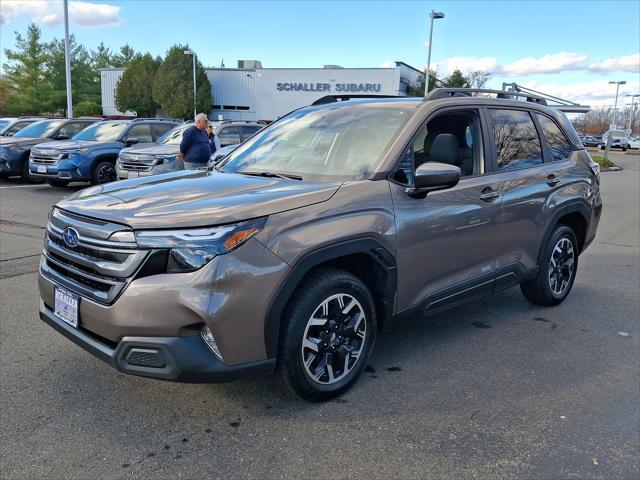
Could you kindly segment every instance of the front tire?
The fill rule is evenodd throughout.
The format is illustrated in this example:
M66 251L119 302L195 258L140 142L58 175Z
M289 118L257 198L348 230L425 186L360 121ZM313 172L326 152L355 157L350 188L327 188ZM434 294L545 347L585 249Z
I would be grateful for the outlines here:
M540 261L539 270L535 278L520 285L523 295L532 303L543 306L554 306L560 304L568 295L571 290L576 276L578 264L578 243L574 232L570 227L563 225L558 225L547 242Z
M314 273L296 290L283 315L278 355L278 377L290 393L305 400L315 402L327 401L342 394L354 384L362 372L371 354L376 336L376 314L373 299L367 287L355 276L347 272L327 267Z
M104 160L105 161L100 161L95 165L91 182L94 185L99 185L112 182L117 180L117 175L115 167L113 162Z

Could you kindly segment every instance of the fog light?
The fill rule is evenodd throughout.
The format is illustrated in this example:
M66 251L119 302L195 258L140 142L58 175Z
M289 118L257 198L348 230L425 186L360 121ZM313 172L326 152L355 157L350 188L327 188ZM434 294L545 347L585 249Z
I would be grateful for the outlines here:
M201 335L203 339L212 352L221 360L223 360L220 352L216 342L211 331L208 326L205 325L201 331Z

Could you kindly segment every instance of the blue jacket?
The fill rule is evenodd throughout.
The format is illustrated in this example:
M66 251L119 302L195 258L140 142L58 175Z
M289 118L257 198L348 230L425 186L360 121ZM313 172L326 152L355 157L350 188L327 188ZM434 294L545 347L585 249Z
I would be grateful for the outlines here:
M206 132L192 126L185 131L180 145L180 151L184 156L184 161L186 162L206 164L210 158L211 152L209 141L209 139Z

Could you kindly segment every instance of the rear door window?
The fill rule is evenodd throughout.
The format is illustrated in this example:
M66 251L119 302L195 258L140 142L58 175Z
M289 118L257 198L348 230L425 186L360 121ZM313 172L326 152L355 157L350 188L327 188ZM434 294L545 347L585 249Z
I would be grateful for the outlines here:
M525 111L514 110L488 109L489 124L495 145L498 170L502 171L541 165L543 161L541 145L535 125L529 113Z
M566 160L570 156L572 149L570 144L558 126L549 118L541 114L536 113L536 116L539 123L548 146L552 161ZM590 141L589 136L584 141Z
M259 126L243 126L242 129L242 141L243 141L250 137L262 128Z
M153 136L153 140L156 141L163 135L168 131L175 127L175 125L171 124L153 124L152 126Z
M238 144L241 142L240 133L240 127L234 126L229 126L221 129L217 135L220 143L223 148L225 146Z
M149 143L153 142L150 124L140 124L138 125L134 125L129 131L126 136L126 139L138 138L138 143Z

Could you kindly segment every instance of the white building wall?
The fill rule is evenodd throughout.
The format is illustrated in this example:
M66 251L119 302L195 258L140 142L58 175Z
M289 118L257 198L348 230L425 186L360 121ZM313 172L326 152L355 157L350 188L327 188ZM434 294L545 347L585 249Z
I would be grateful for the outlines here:
M421 73L401 62L397 62L395 68L293 69L205 69L213 91L213 107L210 113L210 119L217 119L220 114L226 119L241 120L273 120L295 109L309 105L318 99L327 95L406 95L407 86L417 82ZM101 74L102 101L104 115L122 115L115 106L115 86L125 69L102 69Z

